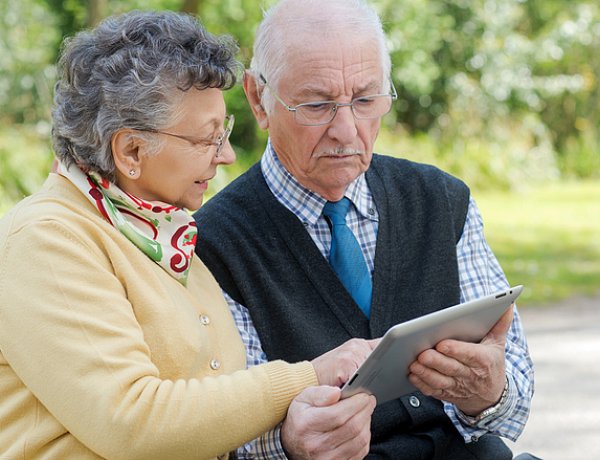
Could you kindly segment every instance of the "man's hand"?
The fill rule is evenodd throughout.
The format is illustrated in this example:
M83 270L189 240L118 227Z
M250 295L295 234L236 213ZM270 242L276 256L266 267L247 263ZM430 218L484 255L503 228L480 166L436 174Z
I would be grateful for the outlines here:
M371 435L370 431L371 415L376 405L375 397L365 394L359 394L340 401L341 389L334 387L320 386L307 388L294 399L289 407L287 416L283 423L281 431L281 440L287 456L292 459L362 459L368 454Z
M497 403L501 396L505 383L505 350L506 336L513 319L513 310L512 306L503 315L479 344L475 344L451 340L444 340L437 344L435 349L424 350L409 367L409 379L423 394L453 403L467 415L475 415Z
M316 358L311 362L315 370L320 385L328 385L340 387L350 379L354 373L369 355L380 339L367 340L361 339L351 339L338 347Z

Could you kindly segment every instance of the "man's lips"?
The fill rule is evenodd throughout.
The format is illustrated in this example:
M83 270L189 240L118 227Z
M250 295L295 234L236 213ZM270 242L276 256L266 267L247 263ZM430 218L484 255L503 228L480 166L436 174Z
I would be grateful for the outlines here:
M351 156L360 155L364 154L364 152L360 150L356 149L348 148L338 148L336 149L324 150L316 153L313 157L319 158L323 157L330 158L347 158Z

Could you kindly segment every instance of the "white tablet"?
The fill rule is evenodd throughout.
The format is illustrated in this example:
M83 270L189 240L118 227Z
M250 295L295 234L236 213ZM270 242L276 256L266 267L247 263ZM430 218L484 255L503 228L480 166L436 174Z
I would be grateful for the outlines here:
M378 405L417 390L407 379L408 367L422 351L432 348L443 339L453 339L476 343L483 338L522 291L523 286L517 286L474 300L440 310L394 326L388 330L380 342L363 364L342 388L342 397L348 397L363 391L376 396Z

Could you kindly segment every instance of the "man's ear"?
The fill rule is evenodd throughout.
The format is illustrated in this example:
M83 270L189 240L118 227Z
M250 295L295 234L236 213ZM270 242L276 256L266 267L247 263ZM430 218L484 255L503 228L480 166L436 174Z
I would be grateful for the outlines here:
M255 76L248 70L244 71L243 83L244 91L251 108L251 109L260 128L264 130L268 129L268 116L261 102L261 96L264 86L259 90Z
M126 129L119 129L112 137L111 144L113 159L115 163L117 177L121 176L134 181L140 177L142 170L142 160L139 149L141 140L138 136L132 135L132 130Z

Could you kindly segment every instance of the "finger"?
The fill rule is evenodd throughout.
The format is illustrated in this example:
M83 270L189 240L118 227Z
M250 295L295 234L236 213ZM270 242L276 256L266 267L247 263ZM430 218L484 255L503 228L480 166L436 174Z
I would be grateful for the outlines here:
M341 400L334 405L320 409L319 416L329 419L332 429L345 425L350 420L357 414L363 411L372 412L374 408L374 397L365 393L359 393L348 398Z
M338 401L328 405L324 404L318 405L314 403L321 403L318 390L321 388L331 389L333 387L312 387L314 390L307 392L308 388L300 394L307 393L308 398L304 398L300 401L311 406L311 423L314 431L324 432L330 432L335 430L347 423L354 415L364 410L369 410L372 412L373 408L371 408L374 397L364 393L358 394L340 401L337 394ZM340 389L333 388L339 392ZM332 399L326 402L331 402Z
M313 366L320 384L336 386L342 386L354 373L358 368L366 359L372 350L372 345L363 339L351 339L340 346L312 360Z
M468 367L461 361L452 356L449 356L442 353L435 349L429 349L419 355L413 365L420 365L428 369L437 371L439 373L445 376L454 377L465 377L469 375L470 371Z
M369 428L365 428L365 429L353 436L352 436L340 445L336 446L332 453L332 458L338 459L361 459L365 458L369 451L370 446L371 432ZM371 422L370 417L363 422L365 427L369 427Z
M370 431L370 418L376 404L374 397L366 394L359 394L341 401L333 406L318 408L313 419L313 431L321 433L327 437L327 446L331 449L337 446L341 446L360 434L364 430Z
M485 359L481 345L490 345L498 347L504 350L507 334L513 321L514 313L512 304L489 331L479 344L459 341L449 339L440 341L435 348L438 352L446 356L453 358L469 367L474 367L482 365Z
M465 366L464 370L465 374L459 375L466 375L471 369L478 368L487 367L489 363L489 355L490 347L500 349L500 354L503 354L504 348L504 343L496 343L476 344L452 340L444 340L436 345L436 351L448 358L453 359Z
M411 373L408 377L409 381L422 393L427 396L437 397L442 395L443 391L430 385L419 376Z
M378 345L381 340L381 338L376 338L378 339L371 339L366 341L367 344L370 348L372 351Z
M414 375L415 376L428 387L436 391L442 390L447 391L451 391L456 386L456 382L455 378L444 374L434 369L424 366L418 362L414 362L409 368L410 372L409 376Z
M514 313L513 303L500 318L484 338L481 343L496 343L504 345L506 340L506 336L511 325L513 320Z
M372 414L376 404L375 398L371 396L368 399L368 404L355 414L334 433L333 434L338 441L335 446L333 458L364 458L368 452L369 448L371 434L370 427Z
M297 402L316 407L325 407L330 406L338 402L341 396L341 392L340 388L322 385L320 386L315 386L304 389L301 393L297 395L295 399Z

